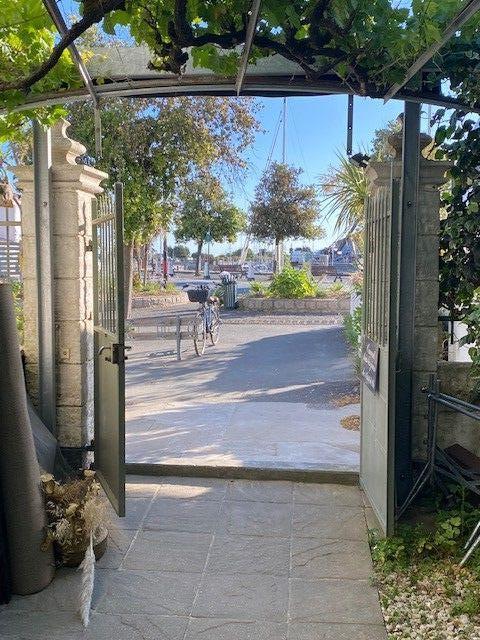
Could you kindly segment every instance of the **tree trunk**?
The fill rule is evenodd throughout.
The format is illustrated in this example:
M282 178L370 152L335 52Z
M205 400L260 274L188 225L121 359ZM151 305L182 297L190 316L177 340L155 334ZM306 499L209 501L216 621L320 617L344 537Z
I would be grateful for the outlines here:
M133 245L124 244L124 293L125 301L124 299L125 319L128 319L131 315L132 305L133 283Z
M143 248L143 282L144 286L145 286L147 282L148 270L148 264L149 246L147 243Z
M200 275L201 255L202 255L203 241L199 241L197 244L197 248L196 269L196 275Z
M279 273L279 252L280 240L279 238L275 238L275 247L274 258L273 273L275 274Z

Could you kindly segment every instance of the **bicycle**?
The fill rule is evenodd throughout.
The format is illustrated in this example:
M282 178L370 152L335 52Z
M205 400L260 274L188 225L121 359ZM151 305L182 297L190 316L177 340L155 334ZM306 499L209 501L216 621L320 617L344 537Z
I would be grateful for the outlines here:
M213 346L218 343L220 335L220 323L219 302L217 297L210 295L210 291L208 285L202 285L192 289L187 289L187 294L190 302L196 302L200 305L199 310L194 320L194 324L193 331L194 335L193 339L196 355L200 356L204 354L207 338L208 335Z

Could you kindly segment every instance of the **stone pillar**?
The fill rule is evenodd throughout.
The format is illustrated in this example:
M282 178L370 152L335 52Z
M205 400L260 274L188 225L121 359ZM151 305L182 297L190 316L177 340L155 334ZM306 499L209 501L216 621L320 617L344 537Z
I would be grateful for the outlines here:
M97 169L76 163L76 158L86 152L82 144L68 138L66 133L69 123L62 119L52 128L51 211L53 230L54 309L56 348L56 404L57 436L61 446L75 447L85 445L93 436L93 334L92 259L91 247L92 231L92 201L102 190L100 183L109 176ZM32 166L20 166L14 168L22 193L22 223L25 332L24 346L26 361L27 388L34 402L37 398L38 374L37 293L35 244L34 174Z
M424 457L425 446L427 401L421 390L427 384L429 375L437 372L437 362L439 358L438 345L439 270L439 246L440 190L446 181L445 175L452 163L445 161L437 161L428 159L427 151L432 139L425 134L421 134L421 143L422 155L420 161L416 240L416 275L414 304L415 308L414 353L412 384L412 457ZM368 171L374 188L390 184L391 178L401 178L402 170L402 132L391 135L389 141L394 156L392 162L371 162Z

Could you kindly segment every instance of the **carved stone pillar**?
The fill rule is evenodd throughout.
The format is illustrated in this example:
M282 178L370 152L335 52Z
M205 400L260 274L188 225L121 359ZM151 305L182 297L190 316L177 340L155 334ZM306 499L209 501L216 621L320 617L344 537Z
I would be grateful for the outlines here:
M62 119L52 128L51 211L53 231L54 312L56 347L56 405L58 440L61 446L82 446L93 436L93 361L92 258L91 250L92 218L92 201L102 190L100 183L109 176L94 168L76 163L76 158L86 152L84 146L69 138L66 133L69 123ZM22 192L22 219L25 337L24 342L28 390L34 402L37 394L38 368L37 295L35 244L34 174L32 166L19 166L14 169Z

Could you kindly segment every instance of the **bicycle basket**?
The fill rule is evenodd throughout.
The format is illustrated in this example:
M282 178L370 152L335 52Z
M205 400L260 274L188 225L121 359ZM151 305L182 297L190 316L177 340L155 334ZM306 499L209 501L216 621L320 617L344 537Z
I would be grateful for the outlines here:
M207 289L190 289L186 291L190 302L202 303L206 302L210 295L209 290Z

